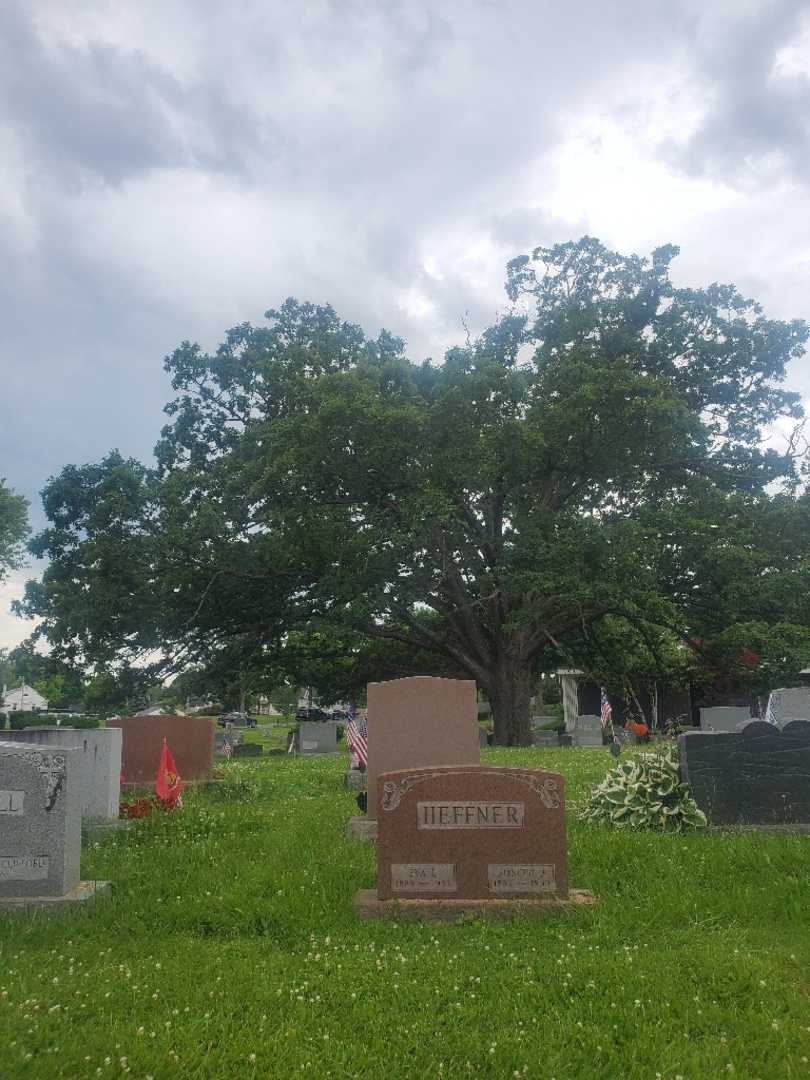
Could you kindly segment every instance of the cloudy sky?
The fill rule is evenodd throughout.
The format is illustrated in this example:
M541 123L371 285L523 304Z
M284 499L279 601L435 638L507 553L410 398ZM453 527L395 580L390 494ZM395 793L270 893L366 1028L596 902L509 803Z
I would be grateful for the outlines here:
M289 295L331 304L374 335L382 325L407 338L412 357L436 356L462 336L462 319L478 330L507 305L502 287L506 260L533 247L592 234L622 251L644 253L666 241L682 246L675 273L680 284L731 280L777 317L810 317L810 5L804 0L568 0L306 0L296 4L274 0L1 0L0 9L0 384L0 475L32 501L32 524L42 527L38 491L64 464L95 461L111 448L147 459L155 442L170 389L161 360L183 338L214 347L227 327L261 315ZM0 646L17 644L31 627L6 613L33 566L0 589ZM791 382L810 399L810 364L792 371Z

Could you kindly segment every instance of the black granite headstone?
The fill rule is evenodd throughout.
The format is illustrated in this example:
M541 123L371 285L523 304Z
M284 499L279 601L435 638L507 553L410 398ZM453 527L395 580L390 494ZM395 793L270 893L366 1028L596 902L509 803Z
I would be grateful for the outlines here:
M717 733L689 732L678 737L682 777L691 785L695 800L712 824L810 824L810 720L786 720L778 727L760 720L738 724L738 731Z

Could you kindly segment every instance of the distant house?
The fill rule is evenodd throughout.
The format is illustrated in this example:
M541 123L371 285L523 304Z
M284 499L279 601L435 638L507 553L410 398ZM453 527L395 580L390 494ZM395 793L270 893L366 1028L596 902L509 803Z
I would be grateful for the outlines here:
M24 711L38 711L47 709L49 701L33 688L25 684L21 685L8 690L4 684L2 694L2 701L0 701L0 710L7 712Z

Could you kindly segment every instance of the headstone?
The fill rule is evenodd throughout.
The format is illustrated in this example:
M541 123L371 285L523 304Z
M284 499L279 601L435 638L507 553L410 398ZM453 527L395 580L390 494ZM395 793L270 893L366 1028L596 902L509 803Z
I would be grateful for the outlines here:
M109 887L109 883L80 882L81 820L81 790L79 782L79 750L36 746L19 742L0 742L0 910L12 910L43 906L51 907L88 900Z
M76 781L79 788L82 819L87 822L117 821L119 817L122 733L116 728L75 729L68 727L43 726L5 733L4 738L8 741L32 744L55 751L74 749L78 750Z
M772 691L771 700L775 718L779 720L790 718L810 719L810 687L803 687L783 688Z
M734 706L716 706L700 708L700 723L701 731L708 732L734 732L738 724L748 722L751 718L750 708Z
M578 747L603 747L601 716L595 715L582 715L577 717L576 723L573 734L573 746Z
M543 747L559 747L559 732L555 729L548 730L536 729L532 731L532 745Z
M485 748L489 745L488 740L488 734L487 730L483 727L479 726L478 738L479 740L479 749Z
M377 803L377 778L381 772L405 768L479 763L480 755L475 682L471 681L428 677L411 677L386 682L370 683L367 688L368 734L368 771L369 816L375 815Z
M750 719L736 732L688 732L679 737L681 775L691 786L695 800L712 824L786 825L793 824L810 824L810 720L787 720L776 726L763 721Z
M346 785L349 790L360 792L366 791L367 785L367 775L365 769L352 768L346 771Z
M521 902L558 903L569 899L563 777L558 774L534 769L454 765L382 772L378 778L377 892L363 891L354 900L361 917L389 911L393 903L449 902L455 910L470 903L477 908Z
M299 727L299 742L298 749L300 754L309 756L319 754L337 753L337 722L323 722L301 721Z
M257 743L240 743L233 746L233 757L252 757L261 756L262 752L262 746Z
M208 779L213 760L215 721L209 717L170 715L141 717L123 717L107 720L107 726L120 728L122 733L122 771L124 784L139 787L153 787L156 779L164 737L172 753L180 776L185 784Z

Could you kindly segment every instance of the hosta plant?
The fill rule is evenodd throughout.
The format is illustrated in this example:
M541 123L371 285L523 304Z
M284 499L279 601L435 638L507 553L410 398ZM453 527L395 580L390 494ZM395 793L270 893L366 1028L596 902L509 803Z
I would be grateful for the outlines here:
M622 761L592 792L579 816L585 820L604 823L623 828L646 829L675 832L706 826L706 818L693 799L689 785L681 780L677 748L671 745L652 752Z

